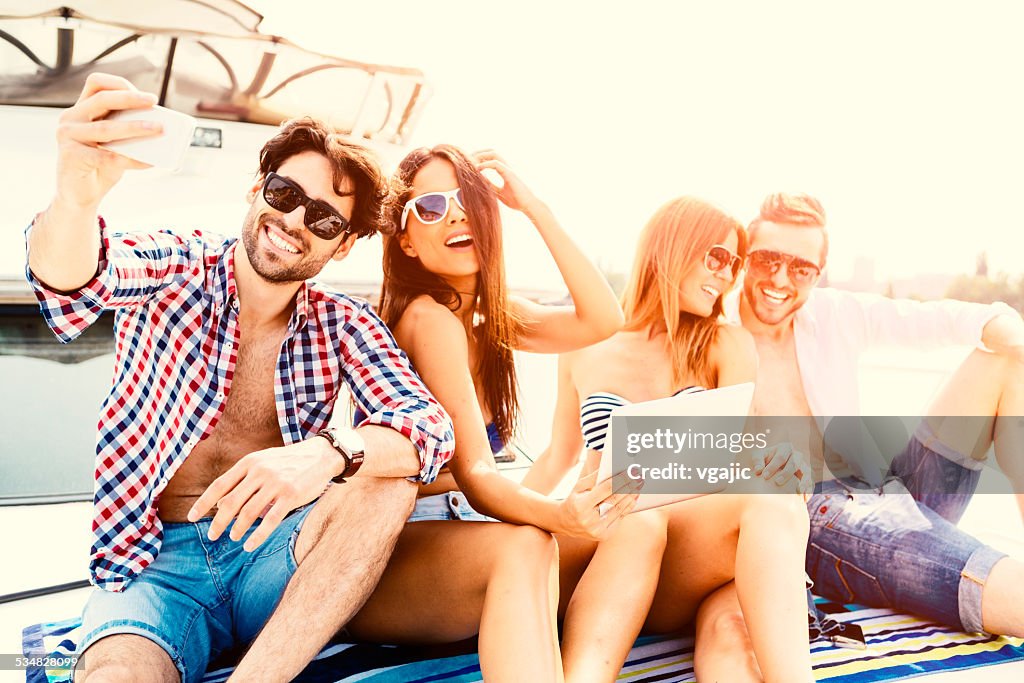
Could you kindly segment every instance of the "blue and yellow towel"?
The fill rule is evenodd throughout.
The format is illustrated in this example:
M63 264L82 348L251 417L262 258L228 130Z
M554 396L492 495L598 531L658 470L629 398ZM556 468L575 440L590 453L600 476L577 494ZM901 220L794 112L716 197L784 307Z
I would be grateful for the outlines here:
M888 610L828 605L827 609L839 621L860 623L867 640L867 650L841 649L821 640L812 644L812 659L817 680L833 683L866 683L897 680L933 672L958 670L1020 660L1024 660L1024 640L961 633ZM311 683L468 683L482 680L477 655L468 648L451 648L440 659L436 649L341 643L326 647L296 681ZM622 683L681 683L693 681L693 638L643 638L637 641L620 676ZM26 656L65 656L74 652L79 619L39 624L24 628L24 652ZM69 670L35 668L28 672L27 683L63 683L69 680ZM228 678L230 667L208 671L203 683L220 683Z

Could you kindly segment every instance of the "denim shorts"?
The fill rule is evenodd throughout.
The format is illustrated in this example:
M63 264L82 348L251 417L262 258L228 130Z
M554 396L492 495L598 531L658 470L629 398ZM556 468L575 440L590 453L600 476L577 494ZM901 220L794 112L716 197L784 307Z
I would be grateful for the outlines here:
M163 523L162 546L155 560L121 592L93 591L83 612L82 639L78 646L79 654L101 638L116 634L134 634L148 638L166 651L180 673L183 683L191 683L202 678L210 661L229 648L252 641L271 615L297 567L294 545L303 521L313 507L312 503L292 512L253 553L244 552L242 545L259 524L254 524L240 541L232 541L227 530L214 542L206 536L213 518L206 518L194 523Z
M472 508L461 491L450 491L445 493L421 497L417 499L415 507L407 522L434 521L482 521L495 522L500 520L481 514Z
M978 473L966 459L936 441L926 423L922 422L902 453L895 460L882 489L865 488L863 482L839 479L822 482L808 502L811 527L806 563L807 572L815 582L815 593L831 600L898 609L969 632L982 632L981 596L984 585L993 566L1005 555L955 527L977 484Z

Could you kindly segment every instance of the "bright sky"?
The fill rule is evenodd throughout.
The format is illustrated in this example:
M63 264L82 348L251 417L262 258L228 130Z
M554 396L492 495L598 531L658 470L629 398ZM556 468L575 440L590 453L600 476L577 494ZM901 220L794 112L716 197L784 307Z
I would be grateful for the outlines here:
M987 248L992 268L1019 274L1023 223L1019 199L1024 179L1024 97L1022 83L1024 4L1010 0L977 3L909 1L718 3L639 0L612 3L521 0L512 4L454 1L354 3L252 0L248 3L266 16L262 30L283 35L308 48L355 59L420 67L435 89L412 143L451 142L467 148L492 147L501 151L540 197L546 200L593 258L627 270L638 231L660 203L684 193L715 200L747 223L766 193L780 189L810 191L823 201L831 219L833 278L846 279L857 255L874 257L880 278L939 272L973 272L977 252ZM507 239L510 273L540 247L527 225L513 224Z

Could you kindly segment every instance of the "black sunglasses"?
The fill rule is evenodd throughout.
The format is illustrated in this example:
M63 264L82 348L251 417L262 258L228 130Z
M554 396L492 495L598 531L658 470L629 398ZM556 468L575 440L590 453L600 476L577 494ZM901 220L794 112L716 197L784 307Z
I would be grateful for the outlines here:
M325 240L332 240L340 235L351 231L349 221L329 205L324 202L308 197L296 183L271 171L267 176L263 186L263 198L270 207L283 213L290 213L300 206L305 206L304 225L316 236Z

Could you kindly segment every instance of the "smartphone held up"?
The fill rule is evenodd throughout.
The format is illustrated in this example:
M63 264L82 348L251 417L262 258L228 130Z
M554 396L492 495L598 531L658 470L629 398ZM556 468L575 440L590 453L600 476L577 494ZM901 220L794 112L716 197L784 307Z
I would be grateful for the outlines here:
M196 125L196 121L193 117L158 105L143 109L131 109L115 111L107 116L107 120L134 121L150 121L161 124L163 130L159 135L102 143L100 146L137 161L157 167L173 170L182 167L184 156L191 143Z

